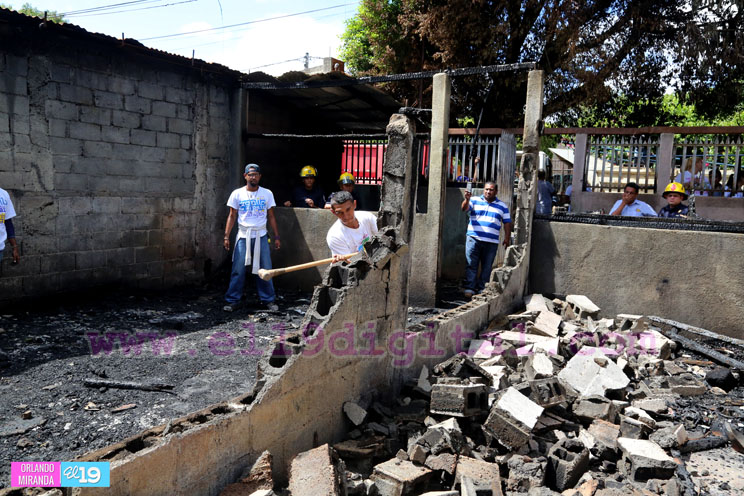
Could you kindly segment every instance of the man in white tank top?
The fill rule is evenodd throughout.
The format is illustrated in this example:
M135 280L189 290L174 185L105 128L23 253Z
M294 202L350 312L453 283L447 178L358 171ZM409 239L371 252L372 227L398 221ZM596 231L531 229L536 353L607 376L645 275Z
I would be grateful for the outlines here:
M334 258L358 252L365 241L377 232L377 220L374 214L362 211L356 212L356 202L348 191L341 191L334 194L331 203L331 211L338 219L329 230L327 234L327 243Z

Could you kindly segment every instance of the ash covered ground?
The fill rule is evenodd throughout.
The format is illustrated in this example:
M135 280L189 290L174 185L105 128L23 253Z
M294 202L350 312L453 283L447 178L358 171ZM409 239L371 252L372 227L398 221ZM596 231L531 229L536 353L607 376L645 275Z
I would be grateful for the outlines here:
M231 314L222 311L226 279L206 286L147 293L133 290L119 290L38 303L24 308L5 308L0 313L0 458L0 488L8 487L10 477L10 461L66 461L114 443L152 427L250 391L254 384L257 362L273 338L279 335L282 326L289 331L300 327L312 295L308 293L278 291L279 312L271 312L249 303L257 299L248 291L246 305ZM85 380L131 382L141 385L173 386L156 391L85 386ZM412 308L409 321L414 322L431 317L438 309ZM444 303L449 309L464 302L452 301ZM112 343L111 350L107 352L106 342Z

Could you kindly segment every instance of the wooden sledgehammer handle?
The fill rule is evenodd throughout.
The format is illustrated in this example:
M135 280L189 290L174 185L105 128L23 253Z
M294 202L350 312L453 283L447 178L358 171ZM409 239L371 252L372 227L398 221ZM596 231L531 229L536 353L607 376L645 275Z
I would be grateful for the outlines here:
M333 258L328 258L319 260L302 264L280 268L267 270L262 268L258 272L258 276L263 280L267 281L276 276L287 273L323 265L328 264L333 262ZM362 252L357 252L345 255L339 257L339 260L346 260Z

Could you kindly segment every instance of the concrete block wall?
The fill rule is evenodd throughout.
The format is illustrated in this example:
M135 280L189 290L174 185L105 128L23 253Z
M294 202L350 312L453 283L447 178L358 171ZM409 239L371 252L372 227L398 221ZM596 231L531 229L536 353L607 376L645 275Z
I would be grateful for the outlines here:
M530 267L529 292L549 294L585 294L602 309L602 316L611 316L621 313L655 315L739 338L744 337L744 327L740 310L744 304L744 287L741 283L741 275L744 271L744 260L741 256L744 234L701 232L591 225L542 221L535 221Z
M201 276L206 259L220 260L220 223L225 223L222 206L234 184L230 184L232 107L232 91L227 83L210 82L182 67L121 54L92 42L84 46L72 42L64 47L20 46L0 51L0 185L9 191L17 211L16 232L21 251L21 263L13 266L6 256L0 268L0 304L24 298L106 284L129 284L139 287L162 287Z

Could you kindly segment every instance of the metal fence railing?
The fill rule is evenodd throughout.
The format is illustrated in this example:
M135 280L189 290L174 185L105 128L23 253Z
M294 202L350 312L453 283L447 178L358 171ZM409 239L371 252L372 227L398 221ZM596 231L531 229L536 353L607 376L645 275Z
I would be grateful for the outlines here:
M638 184L641 192L648 193L655 193L656 181L656 171L659 140L659 135L647 136L591 135L587 145L587 152L585 157L584 180L587 190L598 192L621 192L626 183L631 182Z
M735 136L730 135L710 137L685 136L676 141L673 168L673 180L684 184L686 188L694 190L696 195L706 196L735 197L739 198L744 197L744 145L741 135Z

